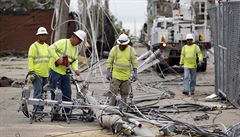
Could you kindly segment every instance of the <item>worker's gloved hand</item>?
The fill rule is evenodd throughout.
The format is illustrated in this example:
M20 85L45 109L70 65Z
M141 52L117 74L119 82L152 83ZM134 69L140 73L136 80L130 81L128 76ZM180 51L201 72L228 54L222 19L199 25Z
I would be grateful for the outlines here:
M106 78L107 80L111 81L112 79L112 73L109 71L107 71Z
M63 62L63 58L61 57L55 62L59 65L61 65Z
M201 67L202 66L202 62L198 62L198 67Z
M75 74L78 76L80 76L80 71L79 70L75 70Z
M68 67L70 64L68 60L68 56L63 56L59 58L55 63L56 66L62 65Z
M61 56L55 63L55 65L56 67L62 64L63 62L63 58Z
M29 77L29 79L32 81L30 82L34 82L37 78L38 76L34 73L32 73Z
M132 74L130 80L130 81L134 82L138 79L137 74Z
M61 65L68 67L70 64L68 60L68 56L63 56L62 59L62 64Z
M35 71L29 71L28 74L35 74Z
M183 68L184 65L183 64L179 64L180 68Z

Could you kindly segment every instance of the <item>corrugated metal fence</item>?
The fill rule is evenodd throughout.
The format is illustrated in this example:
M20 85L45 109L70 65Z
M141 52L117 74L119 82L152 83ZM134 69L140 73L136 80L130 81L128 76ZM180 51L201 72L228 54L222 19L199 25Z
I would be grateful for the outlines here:
M228 99L231 103L237 107L240 107L240 1L225 2L221 3L217 6L209 9L209 13L211 22L212 35L214 48L215 62L215 89L217 93L219 93Z

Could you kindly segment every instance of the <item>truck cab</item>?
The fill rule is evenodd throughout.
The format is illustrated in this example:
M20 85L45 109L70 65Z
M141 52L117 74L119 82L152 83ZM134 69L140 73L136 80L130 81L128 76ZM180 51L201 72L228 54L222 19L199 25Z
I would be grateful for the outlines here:
M186 43L185 37L189 33L193 34L195 43L199 46L203 54L204 62L202 66L198 67L198 71L202 71L202 72L206 71L207 65L207 50L211 48L210 35L210 31L209 26L207 22L207 4L206 0L195 0L197 1L186 3L182 3L174 4L172 11L172 17L158 16L153 19L150 36L151 36L151 46L152 50L160 49L161 57L164 61L163 61L156 65L157 70L159 70L158 67L161 67L161 71L169 65L170 66L179 65L181 49Z

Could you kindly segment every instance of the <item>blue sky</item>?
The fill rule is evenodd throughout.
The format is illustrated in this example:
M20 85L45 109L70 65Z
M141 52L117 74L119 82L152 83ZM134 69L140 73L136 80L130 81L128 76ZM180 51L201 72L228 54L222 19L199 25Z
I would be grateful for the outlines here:
M134 34L134 29L135 27L134 22L136 22L136 29L138 36L140 32L141 27L142 29L143 24L146 20L146 16L147 14L146 10L147 6L147 0L109 0L109 6L110 10L112 13L114 15L120 20L123 22L123 27L127 29L130 29L130 33L133 34Z

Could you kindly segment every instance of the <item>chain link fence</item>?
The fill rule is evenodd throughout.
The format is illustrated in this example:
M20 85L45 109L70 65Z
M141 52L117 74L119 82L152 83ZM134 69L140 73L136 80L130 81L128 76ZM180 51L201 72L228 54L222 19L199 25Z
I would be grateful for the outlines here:
M216 93L220 94L227 98L231 103L237 107L240 107L240 1L233 1L231 2L225 2L221 3L217 6L213 7L209 10L209 14L211 22L212 39L214 48L215 64L215 89Z

